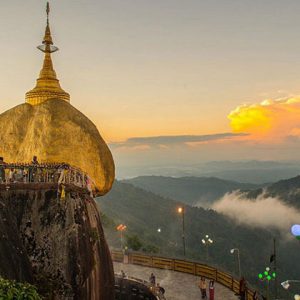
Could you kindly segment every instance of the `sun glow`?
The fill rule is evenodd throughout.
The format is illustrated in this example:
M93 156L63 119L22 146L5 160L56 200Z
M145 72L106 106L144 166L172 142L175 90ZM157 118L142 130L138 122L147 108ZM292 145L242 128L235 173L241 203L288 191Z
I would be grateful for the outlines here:
M291 98L275 100L269 99L257 104L239 106L228 115L232 129L234 133L248 133L251 140L269 140L278 141L290 136L299 136L300 130L300 97L295 98Z

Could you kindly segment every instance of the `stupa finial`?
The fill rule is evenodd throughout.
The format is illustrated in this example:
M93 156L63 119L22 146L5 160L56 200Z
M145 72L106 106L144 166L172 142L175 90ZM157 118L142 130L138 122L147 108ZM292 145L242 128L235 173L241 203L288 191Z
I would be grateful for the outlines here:
M49 2L47 2L46 9L47 17L47 21L44 38L42 43L43 44L37 47L40 51L44 52L45 54L43 66L41 71L35 88L30 91L26 93L26 102L32 105L37 105L51 99L58 99L70 102L70 95L63 90L60 86L59 81L56 76L55 70L54 70L51 57L51 53L55 52L59 50L57 47L53 46L53 42L50 29L49 20L50 7Z

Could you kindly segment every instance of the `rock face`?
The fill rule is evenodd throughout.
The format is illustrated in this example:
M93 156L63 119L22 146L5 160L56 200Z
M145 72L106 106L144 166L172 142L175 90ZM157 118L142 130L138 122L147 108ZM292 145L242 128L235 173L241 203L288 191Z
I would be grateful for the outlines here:
M5 161L10 162L31 162L33 154L37 156L40 162L64 162L74 166L78 167L89 175L95 183L98 190L98 195L103 195L109 191L113 183L115 174L113 158L110 151L93 123L79 111L70 104L65 101L53 99L35 106L26 103L17 106L5 112L0 115L0 156L4 156Z
M48 299L114 300L114 280L113 269L109 251L104 237L99 215L94 201L85 192L66 189L66 197L63 201L57 197L56 187L46 186L40 187L29 187L16 189L12 186L8 191L0 190L0 276L21 281L26 281L36 284L43 295Z

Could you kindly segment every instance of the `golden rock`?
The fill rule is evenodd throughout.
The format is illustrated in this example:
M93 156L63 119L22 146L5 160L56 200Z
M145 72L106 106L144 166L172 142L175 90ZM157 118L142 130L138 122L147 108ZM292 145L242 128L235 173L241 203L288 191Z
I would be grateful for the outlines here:
M5 112L0 115L0 156L4 156L5 162L31 162L33 154L38 157L39 162L64 162L77 167L88 174L95 183L100 195L107 193L111 188L113 183L115 174L113 158L109 149L99 133L95 125L85 116L70 104L59 99L53 99L44 102L38 105L22 104L15 107Z

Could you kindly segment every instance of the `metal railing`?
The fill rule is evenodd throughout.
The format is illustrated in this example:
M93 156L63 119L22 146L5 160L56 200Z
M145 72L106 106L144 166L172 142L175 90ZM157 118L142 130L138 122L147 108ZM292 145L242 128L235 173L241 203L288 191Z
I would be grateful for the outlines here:
M191 274L197 276L202 276L208 279L214 280L218 283L232 290L235 294L239 294L239 280L235 279L228 273L219 270L215 268L201 263L184 260L163 257L153 256L145 254L135 253L127 253L126 256L126 261L130 264L140 265L143 266L180 272ZM112 260L116 262L124 262L125 256L122 251L118 251L112 250L111 252ZM253 300L254 291L247 289L247 300Z
M4 184L8 186L13 185L32 183L40 184L42 183L46 183L62 185L73 185L80 188L86 189L91 192L95 189L95 184L87 174L78 168L65 163L2 163L0 166L0 184Z
M125 275L125 276L121 274L116 273L115 276L115 277L125 279L131 280L129 281L139 283L141 284L147 288L157 299L158 300L166 300L166 298L164 296L157 287L156 287L149 282L132 276Z

